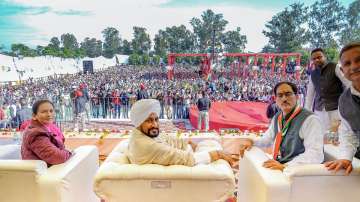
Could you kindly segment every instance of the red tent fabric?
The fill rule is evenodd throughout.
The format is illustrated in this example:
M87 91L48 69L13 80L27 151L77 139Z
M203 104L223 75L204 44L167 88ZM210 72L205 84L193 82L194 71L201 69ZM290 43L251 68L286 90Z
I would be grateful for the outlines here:
M212 102L211 108L209 112L209 126L210 130L218 130L222 128L237 128L241 130L254 130L252 131L267 130L270 120L266 117L266 109L268 104L264 103L256 102L251 102L229 101L227 102ZM192 106L190 110L190 121L193 127L197 129L198 115L198 111L196 106Z

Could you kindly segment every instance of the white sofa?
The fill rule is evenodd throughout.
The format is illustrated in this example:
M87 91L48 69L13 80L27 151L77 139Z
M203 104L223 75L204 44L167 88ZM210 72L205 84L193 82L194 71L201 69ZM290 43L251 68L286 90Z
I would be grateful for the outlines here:
M231 168L227 162L223 160L219 160L208 165L199 165L192 167L178 165L166 166L152 164L142 165L131 164L123 151L127 148L127 142L123 141L113 150L107 159L100 168L95 178L94 190L98 196L108 202L194 202L223 202L234 194L235 188L235 180L233 172ZM210 149L209 145L202 148Z
M8 145L0 145L0 160L20 159L21 159L21 145L17 144L10 144Z
M267 169L262 166L263 162L269 159L269 156L257 147L253 147L250 151L245 152L244 158L240 159L239 166L238 193L237 192L238 202L345 202L360 202L360 168L359 164L354 163L354 169L350 176L344 176L343 170L335 174L327 170L323 164L300 165L287 168L282 172L280 171ZM330 155L325 154L325 161L332 160Z
M0 160L0 201L3 202L98 202L100 201L94 193L93 190L93 179L95 174L98 169L98 152L96 146L81 146L75 150L75 155L71 157L68 161L62 164L52 166L48 169L45 162L40 160Z

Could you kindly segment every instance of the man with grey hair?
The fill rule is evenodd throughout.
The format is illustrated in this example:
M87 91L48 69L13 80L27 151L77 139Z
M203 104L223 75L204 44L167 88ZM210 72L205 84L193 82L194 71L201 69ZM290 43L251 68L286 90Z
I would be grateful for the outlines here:
M168 165L178 165L193 166L197 164L206 164L220 159L228 161L232 166L234 162L231 156L222 151L220 144L214 141L210 142L216 146L216 150L211 151L201 150L196 144L190 141L188 142L182 139L159 133L159 125L160 103L154 99L143 99L136 102L131 108L130 117L132 123L135 127L129 140L129 144L127 152L127 155L131 163L140 164L158 164L167 166Z

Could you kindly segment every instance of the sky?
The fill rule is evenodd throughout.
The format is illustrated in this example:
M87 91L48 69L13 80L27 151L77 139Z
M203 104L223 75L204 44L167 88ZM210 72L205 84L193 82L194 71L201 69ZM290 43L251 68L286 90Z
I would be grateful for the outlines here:
M194 17L201 18L201 14L207 9L211 9L216 13L222 13L225 20L229 21L226 30L233 30L237 27L241 27L241 33L246 35L248 40L246 47L246 51L258 52L267 44L267 38L261 33L265 26L266 22L271 20L272 16L281 11L297 0L253 0L249 1L241 0L0 0L0 45L4 46L8 49L12 43L23 43L31 47L38 45L47 45L50 39L55 36L59 37L64 33L73 33L80 43L86 37L94 37L102 40L102 36L101 31L108 27L114 27L119 30L121 39L132 40L133 26L138 26L145 27L150 35L151 39L153 39L158 30L171 26L177 26L184 24L188 29L193 30L189 22ZM346 7L355 0L338 0ZM303 0L304 5L311 5L316 0Z

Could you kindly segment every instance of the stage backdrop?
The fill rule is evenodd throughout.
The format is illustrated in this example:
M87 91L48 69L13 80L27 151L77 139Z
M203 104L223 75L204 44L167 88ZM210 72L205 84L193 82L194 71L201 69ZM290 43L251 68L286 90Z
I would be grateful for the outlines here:
M240 102L238 101L234 102L231 101L227 102L212 102L211 108L209 112L209 119L210 129L213 130L213 129L218 130L222 128L237 128L241 130L252 130L257 131L261 130L265 131L268 126L270 121L266 116L266 109L268 104L264 103L256 102ZM190 121L193 127L197 130L198 118L198 111L196 106L192 106L190 112Z

